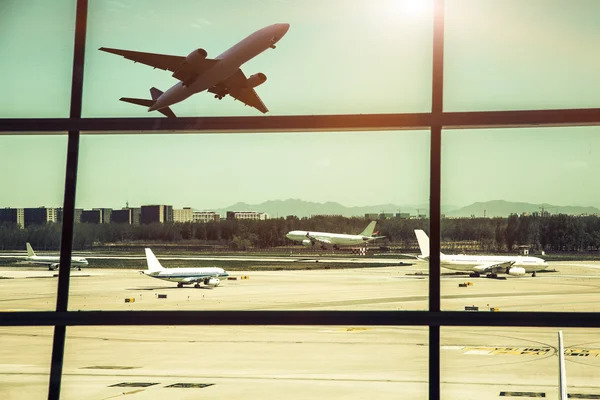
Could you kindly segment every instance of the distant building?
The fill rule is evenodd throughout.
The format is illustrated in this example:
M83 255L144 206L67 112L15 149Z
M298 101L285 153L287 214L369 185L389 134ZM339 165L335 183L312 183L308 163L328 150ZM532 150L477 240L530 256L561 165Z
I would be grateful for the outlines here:
M39 208L24 208L23 215L23 219L24 227L27 227L31 225L41 224L45 224L49 222L57 222L57 209L55 208L37 207Z
M373 220L377 220L379 218L379 214L377 213L366 213L365 215L365 219Z
M159 223L173 223L173 210L172 206L168 205L145 205L141 207L140 221L142 224Z
M410 213L396 213L396 218L402 219L406 219L410 218Z
M74 209L74 223L80 223L81 221L81 215L83 211L83 209L76 209L78 208ZM62 223L63 221L63 209L58 207L57 212L57 222Z
M112 208L93 208L93 210L97 210L100 211L100 223L102 223L106 224L111 222L112 211L113 212Z
M233 211L227 211L227 220L264 220L269 219L269 215L263 212L249 211L243 211L239 212Z
M101 222L101 211L97 209L93 209L95 210L83 210L81 214L81 223L87 223L100 224Z
M113 210L112 212L111 219L111 223L117 223L132 224L132 210L130 209L122 209L120 210Z
M210 211L193 211L193 222L202 223L206 223L215 221L216 222L220 221L220 215L214 212Z
M189 207L185 207L182 209L173 209L173 222L192 222L193 220L193 210Z
M394 216L394 214L392 213L380 213L379 216L379 218L383 220L388 219L392 219Z
M0 223L12 223L18 225L23 229L25 225L24 220L24 208L5 208L0 210Z

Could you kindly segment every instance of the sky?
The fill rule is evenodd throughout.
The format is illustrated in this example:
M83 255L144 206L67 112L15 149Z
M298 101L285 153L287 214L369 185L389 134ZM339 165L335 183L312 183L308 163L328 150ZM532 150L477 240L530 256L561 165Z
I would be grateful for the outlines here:
M96 50L101 46L182 56L202 47L213 58L259 28L278 22L290 22L291 28L274 50L268 50L241 67L247 75L262 71L269 79L256 90L273 115L427 112L431 106L432 1L422 0L308 0L303 2L280 0L180 0L174 3L155 0L90 0L83 99L83 117L151 117L144 108L117 101L120 96L149 98L148 89L153 86L165 90L176 82L168 73ZM239 201L254 204L269 200L296 198L316 202L335 201L348 206L391 203L402 205L427 203L429 182L429 133L425 131L231 134L82 135L78 182L77 207L88 208L162 203L205 209L225 207ZM600 38L600 1L577 0L577 8L569 0L446 0L445 111L458 111L600 107L600 53L596 48ZM594 172L599 171L600 127L444 131L442 202L458 206L498 199L529 202L600 207ZM45 0L5 0L0 3L0 77L4 93L0 98L0 118L68 117L75 10L75 0L54 0L50 8ZM1 207L61 206L62 202L67 136L0 135ZM171 108L179 116L215 116L260 115L257 111L226 98L219 102L210 95L200 93Z

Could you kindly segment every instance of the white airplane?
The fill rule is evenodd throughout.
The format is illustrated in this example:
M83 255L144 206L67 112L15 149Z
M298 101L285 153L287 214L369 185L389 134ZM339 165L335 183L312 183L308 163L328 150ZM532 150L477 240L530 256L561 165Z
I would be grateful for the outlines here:
M520 276L531 272L535 277L535 272L546 269L549 265L542 259L537 257L523 256L493 256L471 255L446 255L440 252L440 263L442 267L453 270L459 271L470 272L470 277L477 277L485 273L488 278L497 278L499 273L505 273L509 275ZM429 255L429 239L426 233L422 230L415 230L416 237L422 254L416 258L428 261Z
M215 287L220 284L220 278L229 277L228 273L221 268L213 267L191 268L164 268L153 253L150 248L145 248L146 258L148 267L146 271L141 271L146 275L151 277L174 282L177 282L177 287L181 288L185 285L195 283L195 287L200 287L200 282L208 286Z
M316 232L298 231L300 230L291 231L286 234L287 238L294 241L300 241L305 246L313 246L317 243L321 244L321 248L325 249L327 245L332 245L335 250L342 246L358 245L386 237L384 236L373 236L373 232L377 221L371 221L362 233L357 235L343 234L336 233Z
M60 265L60 256L37 256L32 247L28 241L26 244L27 252L27 256L25 259L26 262L31 264L46 265L48 266L49 270L53 270L57 269ZM73 256L71 259L71 266L75 267L88 266L88 261L83 257L77 257Z
M127 59L161 69L173 72L172 76L180 81L164 93L154 87L150 89L152 99L120 98L121 101L148 107L148 112L157 110L167 117L176 117L169 106L182 101L194 94L207 90L220 100L228 94L235 99L264 113L269 111L253 89L266 81L266 74L258 73L247 78L240 68L244 63L270 48L274 49L276 44L287 32L290 24L284 23L279 23L262 28L244 39L214 59L207 58L207 52L200 48L193 51L187 57L140 52L101 47L99 50L123 56Z

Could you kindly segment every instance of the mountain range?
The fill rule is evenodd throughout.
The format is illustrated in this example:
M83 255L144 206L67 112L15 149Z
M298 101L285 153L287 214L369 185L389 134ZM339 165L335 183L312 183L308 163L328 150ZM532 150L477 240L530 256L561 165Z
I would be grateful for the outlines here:
M267 201L259 204L250 204L239 202L228 207L220 209L212 210L225 217L227 211L251 211L266 212L272 217L285 217L289 215L294 215L301 218L316 215L341 215L345 217L357 216L362 218L367 213L408 213L412 215L423 214L429 214L429 204L408 205L386 204L364 206L348 207L336 202L318 203L297 199ZM535 204L520 202L510 202L502 200L495 200L486 202L477 202L464 207L460 207L449 205L442 205L442 214L451 217L469 217L473 215L477 217L483 217L485 212L486 217L506 217L513 213L520 214L524 212L530 213L543 210L555 214L561 213L573 215L588 214L600 214L600 210L595 207L571 206L559 206L548 204Z

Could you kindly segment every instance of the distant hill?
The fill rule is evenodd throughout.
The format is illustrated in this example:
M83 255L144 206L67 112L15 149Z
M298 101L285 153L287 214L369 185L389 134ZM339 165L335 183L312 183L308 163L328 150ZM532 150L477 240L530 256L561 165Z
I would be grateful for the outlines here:
M241 202L237 203L225 208L213 210L224 216L226 215L226 211L253 211L266 212L272 217L284 217L290 215L294 215L300 217L309 217L312 215L341 215L347 217L357 216L362 218L367 213L378 213L383 212L396 214L399 210L403 213L409 213L412 215L417 215L417 208L421 214L429 214L428 205L407 205L385 204L366 206L348 207L335 202L318 203L296 199L288 199L286 200L278 200L268 201L258 204L249 204ZM449 211L455 207L444 207Z
M476 217L484 217L484 209L486 217L507 217L512 213L520 214L524 212L530 213L535 212L541 212L542 208L552 214L567 214L571 215L590 214L600 214L600 209L595 207L573 206L558 206L545 203L541 204L535 204L520 202L510 202L502 200L495 200L486 202L477 202L465 207L459 208L445 213L446 216L457 217L470 217L472 214Z

